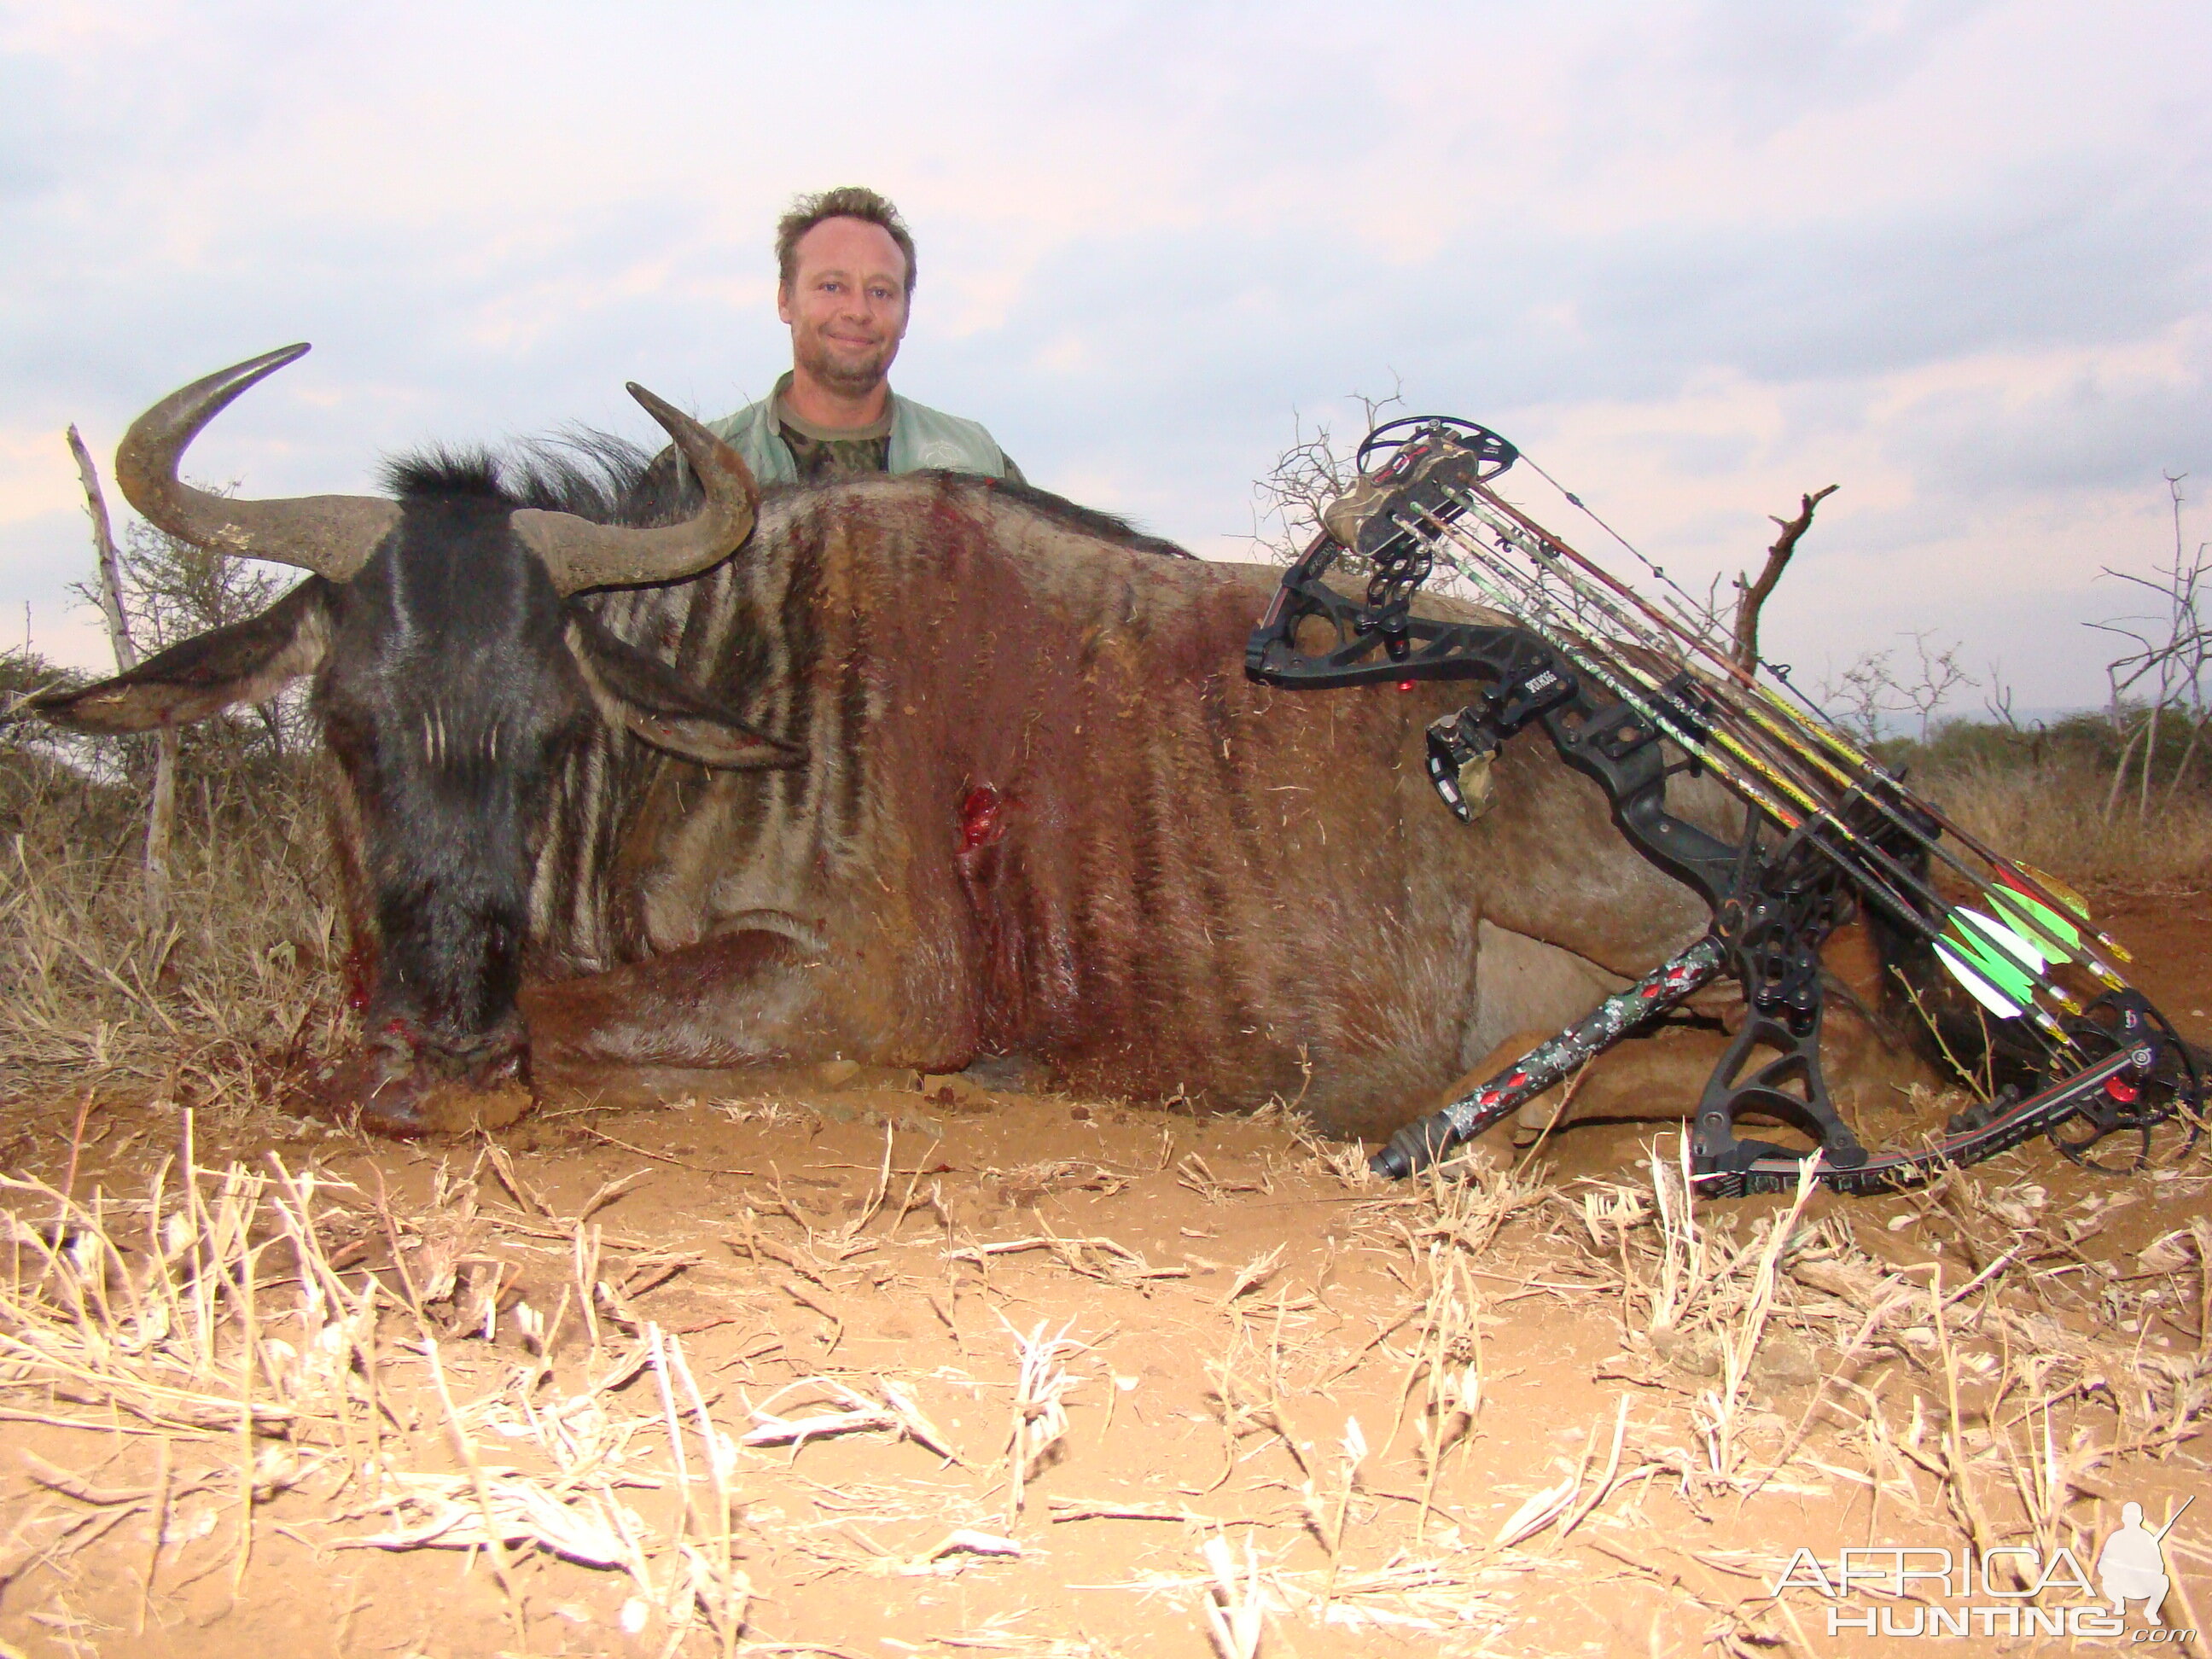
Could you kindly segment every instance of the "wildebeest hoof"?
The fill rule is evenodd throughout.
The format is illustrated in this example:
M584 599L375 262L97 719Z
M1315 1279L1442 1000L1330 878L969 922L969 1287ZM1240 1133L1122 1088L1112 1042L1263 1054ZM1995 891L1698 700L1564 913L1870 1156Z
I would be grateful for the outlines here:
M395 1139L460 1134L506 1127L526 1115L535 1103L529 1089L511 1075L481 1085L436 1077L422 1063L395 1066L386 1054L367 1054L346 1061L317 1091L316 1105L326 1115L356 1124L365 1132Z
M1005 1092L1040 1092L1050 1089L1054 1079L1052 1067L1043 1060L1023 1054L986 1054L976 1057L959 1075L982 1089Z
M422 1127L412 1132L416 1134L457 1135L508 1127L529 1113L535 1103L530 1089L511 1078L482 1088L459 1082L437 1081L421 1094L415 1112Z

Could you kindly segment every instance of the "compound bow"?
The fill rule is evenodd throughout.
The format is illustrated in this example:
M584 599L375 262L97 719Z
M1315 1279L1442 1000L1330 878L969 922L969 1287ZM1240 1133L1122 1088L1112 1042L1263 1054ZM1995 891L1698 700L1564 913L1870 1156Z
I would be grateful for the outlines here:
M2085 902L2057 879L2000 854L1942 813L1826 719L1770 665L1738 663L1717 617L1673 598L1661 609L1492 489L1518 453L1496 433L1457 418L1422 416L1377 427L1358 449L1358 482L1322 515L1322 532L1291 568L1247 646L1248 674L1294 689L1463 678L1479 683L1480 696L1428 729L1427 770L1446 806L1472 822L1467 779L1525 725L1540 723L1565 760L1604 788L1616 825L1641 852L1706 899L1715 921L1699 940L1477 1088L1395 1135L1370 1165L1394 1178L1414 1174L1721 975L1740 981L1747 1014L1699 1099L1692 1131L1692 1171L1703 1191L1730 1195L1794 1187L1808 1155L1823 1185L1858 1194L1913 1184L2043 1134L2079 1162L2106 1135L2133 1131L2143 1162L2153 1127L2179 1118L2194 1146L2203 1088L2195 1057L2166 1020L2118 971L2128 953L2093 924ZM1990 1019L2016 1074L1987 1104L1960 1114L1925 1146L1881 1152L1868 1149L1835 1109L1820 1068L1821 945L1861 902L1940 963ZM1749 809L1735 844L1666 811L1668 778L1708 770ZM1414 614L1414 597L1441 562L1506 623L1455 621ZM1789 1124L1814 1143L1806 1153L1736 1133L1747 1115ZM1347 553L1369 571L1363 597L1325 580ZM1974 893L1980 907L1945 899L1930 872Z

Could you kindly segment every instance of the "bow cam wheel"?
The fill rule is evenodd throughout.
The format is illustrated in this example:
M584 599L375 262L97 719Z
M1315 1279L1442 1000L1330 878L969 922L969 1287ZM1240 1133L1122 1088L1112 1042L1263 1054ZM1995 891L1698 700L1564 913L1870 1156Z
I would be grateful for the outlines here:
M2152 1057L2147 1071L2114 1075L2091 1101L2045 1130L2051 1143L2070 1160L2086 1168L2115 1175L2137 1173L2152 1164L2154 1130L2179 1120L2180 1143L2163 1161L2176 1164L2195 1149L2202 1131L2202 1079L2195 1058L2163 1015L2139 997L2107 993L2063 1024L2092 1065L2124 1049L2148 1048ZM2119 1136L2119 1146L2100 1157L2093 1154L2103 1141Z
M1386 483L1397 478L1445 443L1473 453L1476 461L1475 481L1486 482L1507 470L1519 456L1514 445L1485 427L1454 416L1407 416L1374 428L1360 443L1354 461L1362 478Z

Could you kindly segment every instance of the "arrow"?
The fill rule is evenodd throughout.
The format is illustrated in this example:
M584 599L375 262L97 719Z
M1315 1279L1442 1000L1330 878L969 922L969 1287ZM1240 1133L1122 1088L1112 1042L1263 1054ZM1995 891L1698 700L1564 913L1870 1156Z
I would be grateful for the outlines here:
M1710 769L1745 801L1789 831L1799 832L1903 923L1929 939L1941 963L1979 1004L2000 1018L2025 1018L2063 1048L2075 1046L2064 1030L2034 1000L2039 986L2070 1013L2079 1006L2045 977L2043 956L2015 931L1979 911L1947 906L1932 890L1881 848L1861 840L1802 780L1791 778L1719 725L1686 713L1647 669L1577 630L1541 583L1504 564L1485 547L1432 512L1415 509L1435 530L1431 549L1504 611L1516 617L1672 742ZM1447 541L1468 556L1462 559L1442 544ZM1700 740L1705 734L1718 741L1718 750ZM1842 839L1843 846L1832 845L1825 831Z
M1900 890L1918 895L1912 921L1931 940L1952 918L1944 901L1877 845L1862 841L1838 816L1855 797L1964 878L1991 908L2003 915L2011 939L2025 939L2035 952L2032 972L2065 1012L2079 1013L2079 1004L2043 971L2045 966L2074 962L2115 991L2129 988L2125 981L2051 905L2063 902L2087 920L2087 906L2071 889L2027 866L2014 865L1953 826L1958 840L1981 858L1991 874L1971 867L1921 824L1948 822L1856 748L1783 702L1728 659L1719 659L1729 677L1703 684L1711 704L1689 715L1691 726L1779 791L1816 830L1826 828L1844 840L1843 853L1869 866L1857 871L1863 883L1880 870L1890 898ZM1517 592L1518 603L1484 583L1510 612L1528 620L1529 604L1557 615L1571 600L1579 635L1595 614L1621 632L1628 642L1672 666L1689 666L1674 640L1685 641L1711 657L1711 647L1479 484L1447 499L1498 535L1498 554L1517 551L1533 568L1525 573L1505 562L1458 523L1451 507L1415 507L1433 551L1447 539ZM1593 637L1589 646L1675 713L1669 689L1620 648L1622 641ZM1738 793L1790 830L1799 826L1715 767ZM1850 770L1775 722L1775 712L1851 763ZM2008 992L1983 975L1972 988L1986 1007ZM1657 634L1613 600L1607 587L1664 628ZM1565 600L1553 596L1550 581L1565 583ZM1844 792L1838 802L1826 798L1831 786ZM1475 577L1463 562L1450 560L1466 576Z
M1992 906L2033 946L2041 959L2054 965L2073 959L2081 939L2078 929L2050 908L2008 886L2002 885L1985 890Z
M2087 924L2089 909L2073 890L2032 866L2006 860L1976 836L1917 795L1825 719L1795 706L1698 631L1686 628L1601 567L1542 527L1479 481L1467 485L1460 501L1498 531L1508 533L1540 572L1555 572L1634 635L1641 632L1606 595L1616 595L1667 635L1683 642L1719 666L1729 690L1746 693L1785 720L1814 744L1825 748L1857 769L1860 776L1847 779L1822 760L1814 748L1793 741L1753 708L1738 706L1734 712L1758 725L1802 763L1813 764L1844 783L1987 895L1991 884L1917 830L1866 787L1870 783L1926 816L2027 896L2071 909ZM2115 991L2130 988L2123 977L2077 935L2069 957ZM2132 955L2101 929L2090 928L2095 945L2124 963ZM1643 635L1644 646L1681 663L1681 654ZM1686 611L1703 629L1718 626L1707 609L1699 616ZM1792 699L1804 698L1785 678L1778 677Z
M1999 877L2017 890L2063 905L2085 923L2091 920L2091 911L2087 901L2074 888L2036 867L2020 861L2000 861L1997 866Z
M1837 866L1868 898L1929 943L1941 964L1981 1007L2000 1018L2025 1018L2059 1051L2078 1051L2078 1043L2043 1002L2072 1016L2081 1008L2052 970L2071 964L2121 991L2128 985L2090 941L2126 955L2087 922L2087 907L2070 888L2003 858L1948 819L1822 720L1791 706L1743 667L1534 523L1479 482L1447 486L1440 501L1409 497L1386 508L1390 518L1471 583L1492 604L1522 623L1756 811ZM1959 875L1987 910L1951 905L1916 859L1884 844L1893 831ZM1703 678L1699 696L1684 698L1668 674L1692 670L1681 643L1722 665L1723 679ZM1887 828L1851 822L1867 813L1878 814ZM1477 529L1495 534L1494 550Z
M1601 683L1784 829L1832 831L1864 866L1845 866L1863 884L1878 884L1899 903L1908 919L1932 937L1940 930L1924 920L1927 911L1948 920L1957 915L1925 884L1879 847L1865 841L1838 816L1838 807L1820 795L1818 780L1791 775L1786 764L1757 747L1752 734L1711 716L1721 709L1686 711L1668 685L1642 665L1577 629L1540 578L1505 565L1482 544L1432 510L1417 507L1414 514L1433 528L1432 550ZM2013 933L1978 912L1967 912L1966 933L1977 931L2009 954L2026 950L2032 971L2039 973L2043 959ZM1790 746L1784 752L1799 762L1810 761L1849 790L1857 782L1820 759ZM1590 593L1568 574L1569 585L1621 624L1635 630L1600 594ZM1658 641L1638 641L1671 661L1680 661ZM1988 883L1960 866L1960 872L1984 890ZM1890 815L1901 829L1926 842L1913 826ZM1458 558L1441 544L1447 540L1468 557ZM1899 898L1899 890L1918 896L1918 906ZM1759 782L1733 769L1747 767Z
M1588 634L1586 617L1570 615L1543 580L1547 568L1559 571L1571 594L1581 596L1663 661L1680 664L1680 654L1648 638L1606 599L1553 561L1547 568L1518 535L1492 521L1505 538L1495 553L1443 511L1415 505L1405 526L1428 538L1429 547L1507 613L1516 617L1670 740L1711 770L1749 805L1827 855L1898 919L1928 939L1942 965L1978 1004L1999 1018L2026 1018L2062 1048L2074 1048L2072 1038L2035 1000L2039 988L2070 1014L2080 1006L2046 972L2046 953L2032 941L2063 933L2068 924L2037 900L1996 885L1932 844L1924 832L1821 757L1808 754L1752 713L1790 760L1760 749L1758 731L1711 717L1725 712L1742 720L1747 712L1724 702L1711 710L1684 710L1667 684L1616 642ZM2048 913L2050 922L2028 913L2028 936L1984 912L1948 905L1914 872L1854 831L1822 793L1820 779L1795 772L1790 762L1810 765L1856 794L1949 864L1984 894L2002 894ZM1498 556L1510 545L1538 567L1524 573ZM2050 963L2075 959L2074 953L2054 946Z

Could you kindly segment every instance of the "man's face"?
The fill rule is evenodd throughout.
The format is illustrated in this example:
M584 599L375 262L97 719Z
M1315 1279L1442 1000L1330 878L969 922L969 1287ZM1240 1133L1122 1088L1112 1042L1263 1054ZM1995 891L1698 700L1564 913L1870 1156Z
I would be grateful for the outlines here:
M908 325L904 257L889 234L878 225L849 217L832 217L813 227L796 244L793 282L779 289L778 315L792 330L795 362L817 380L848 396L866 394L884 379Z

